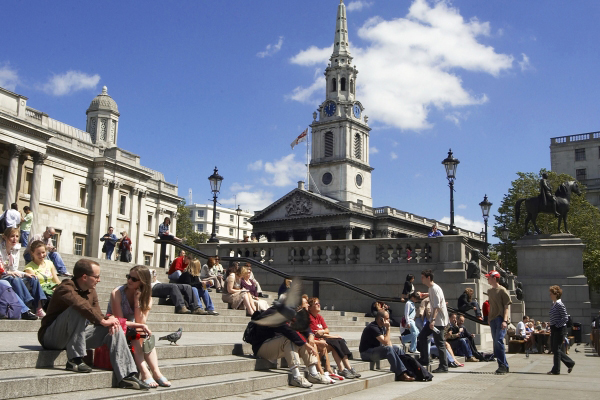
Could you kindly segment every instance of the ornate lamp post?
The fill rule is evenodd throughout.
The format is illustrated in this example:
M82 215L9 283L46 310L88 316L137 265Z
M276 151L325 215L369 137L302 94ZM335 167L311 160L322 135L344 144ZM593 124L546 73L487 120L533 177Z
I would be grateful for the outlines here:
M488 222L489 214L492 204L492 203L488 201L487 195L484 195L484 199L479 205L481 208L484 221L485 231L485 240L484 255L488 256Z
M508 267L506 263L507 257L506 249L506 245L509 239L509 235L510 231L506 226L505 223L501 229L501 236L503 240L504 244L504 257L503 255L504 262L503 269L506 271Z
M217 195L220 191L221 184L223 180L223 177L219 175L217 167L215 167L212 175L208 178L211 186L211 190L213 193L213 214L212 233L208 243L220 243L216 235L216 211Z
M456 172L457 166L460 162L458 159L454 158L451 148L448 153L448 157L442 161L442 163L446 170L447 178L449 182L450 192L450 226L448 234L453 235L459 234L454 224L454 199L453 195L454 189L454 181L456 177Z
M242 210L240 207L240 205L237 206L239 207L235 210L237 214L237 220L238 224L237 229L237 241L239 244L239 239L240 221L240 215L242 211Z

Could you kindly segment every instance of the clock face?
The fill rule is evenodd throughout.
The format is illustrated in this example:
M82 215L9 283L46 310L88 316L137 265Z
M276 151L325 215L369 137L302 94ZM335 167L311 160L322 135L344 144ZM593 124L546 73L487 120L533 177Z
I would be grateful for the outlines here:
M361 113L361 109L359 105L357 104L356 103L353 107L353 111L354 115L356 118L360 118Z
M358 174L357 174L355 179L356 181L356 183L358 187L362 186L363 180L363 179L362 175Z
M324 175L323 173L322 180L323 184L328 185L332 182L332 178L333 178L331 173L327 172Z
M336 109L336 105L335 102L330 101L325 105L324 110L327 116L331 116L335 113Z

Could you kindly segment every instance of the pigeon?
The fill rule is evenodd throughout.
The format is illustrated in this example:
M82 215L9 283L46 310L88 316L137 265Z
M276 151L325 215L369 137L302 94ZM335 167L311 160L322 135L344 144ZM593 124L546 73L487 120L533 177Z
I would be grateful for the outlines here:
M181 326L178 330L178 331L175 332L159 338L159 342L161 340L167 340L171 343L170 344L176 343L174 344L177 345L177 341L181 338L182 334L182 329Z
M263 318L253 321L257 324L263 326L268 326L272 327L279 326L293 319L296 315L296 311L301 302L302 282L300 278L293 278L290 289L277 300L274 301L271 308L274 312Z

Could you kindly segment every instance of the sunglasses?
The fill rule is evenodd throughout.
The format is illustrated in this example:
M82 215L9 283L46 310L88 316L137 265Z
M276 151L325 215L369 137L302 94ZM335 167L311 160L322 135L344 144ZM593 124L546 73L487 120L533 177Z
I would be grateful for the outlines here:
M130 280L135 283L136 282L140 281L140 279L132 276L129 274L127 274L126 277L129 281Z

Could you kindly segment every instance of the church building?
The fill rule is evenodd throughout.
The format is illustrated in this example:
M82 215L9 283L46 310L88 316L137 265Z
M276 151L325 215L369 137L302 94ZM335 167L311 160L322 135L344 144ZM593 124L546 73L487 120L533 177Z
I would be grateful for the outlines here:
M30 206L34 216L31 234L42 233L47 225L56 229L54 241L60 253L92 257L103 257L100 239L112 225L117 238L125 230L133 242L132 263L158 266L158 246L152 243L157 236L159 225L167 215L172 221L171 230L175 232L177 205L181 201L176 185L166 182L163 174L141 165L139 156L118 147L120 113L117 104L108 93L106 86L91 102L86 112L87 116L86 131L81 130L49 117L48 115L27 105L28 98L0 87L0 198L5 210L16 202L21 212L24 206Z

